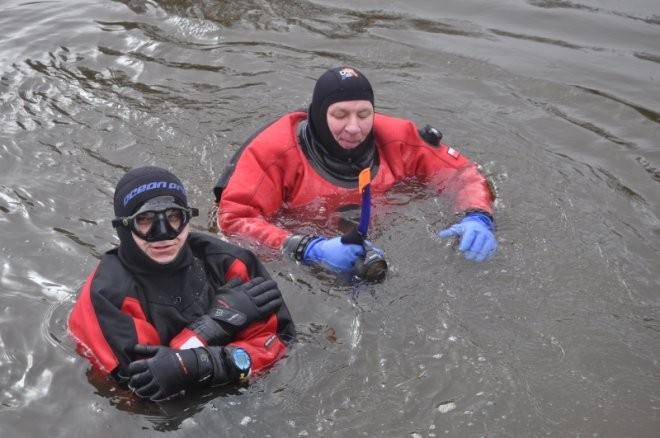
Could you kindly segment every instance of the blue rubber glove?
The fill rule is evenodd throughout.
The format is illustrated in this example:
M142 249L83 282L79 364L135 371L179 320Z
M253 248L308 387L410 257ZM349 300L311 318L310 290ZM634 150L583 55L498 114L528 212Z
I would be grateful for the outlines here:
M480 213L468 213L460 222L455 224L448 228L437 233L442 238L457 236L461 236L459 247L459 251L463 252L466 259L480 262L485 260L494 254L497 246L496 238L492 232L493 222L491 218L484 214Z
M365 250L362 245L354 244L345 244L341 242L341 237L337 237L329 239L324 237L317 237L309 242L305 248L303 258L303 263L319 263L335 271L342 272L349 272L353 270L355 262L361 257L365 257Z

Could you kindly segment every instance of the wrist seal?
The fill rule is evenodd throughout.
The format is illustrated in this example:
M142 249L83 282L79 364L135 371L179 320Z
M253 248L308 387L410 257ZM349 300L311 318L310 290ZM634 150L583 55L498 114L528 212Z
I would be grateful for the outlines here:
M495 223L493 215L484 210L478 209L472 209L464 211L464 218L472 216L478 217L481 222L485 224L492 232L495 228Z
M293 235L288 237L283 246L283 252L291 256L294 260L302 262L304 258L305 249L310 242L318 236L308 235Z

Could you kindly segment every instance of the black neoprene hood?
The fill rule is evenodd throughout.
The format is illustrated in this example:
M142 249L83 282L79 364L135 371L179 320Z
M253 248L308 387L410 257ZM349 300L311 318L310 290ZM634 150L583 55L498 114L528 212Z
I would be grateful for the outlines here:
M329 107L336 102L359 100L367 100L374 106L374 94L370 83L364 75L355 68L347 67L336 67L328 70L320 76L315 85L312 101L309 108L309 123L315 138L333 155L338 157L343 155L344 150L335 140L327 124L327 112Z

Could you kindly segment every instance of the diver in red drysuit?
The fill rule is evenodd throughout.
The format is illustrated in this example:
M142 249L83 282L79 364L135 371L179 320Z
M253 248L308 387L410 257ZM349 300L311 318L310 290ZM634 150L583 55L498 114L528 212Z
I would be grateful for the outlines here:
M267 369L283 356L296 336L293 322L277 285L253 253L210 236L189 231L189 221L198 211L187 206L186 193L179 179L168 171L155 167L141 167L128 172L119 182L115 192L114 205L117 218L113 222L120 239L120 246L104 254L97 266L87 279L69 317L68 326L80 353L87 357L95 367L133 389L138 396L154 401L164 400L188 388L218 385L248 380L249 376Z
M351 271L357 259L364 255L364 246L344 242L338 237L302 235L273 223L272 218L284 208L291 209L310 204L325 208L326 213L346 204L359 204L358 175L365 167L371 170L371 193L378 196L406 178L417 178L453 197L456 212L462 217L457 223L439 232L440 237L460 236L459 248L469 260L483 261L495 252L497 244L493 231L493 195L487 182L473 163L454 149L440 142L441 134L428 125L421 131L410 121L374 112L374 96L371 85L364 75L354 68L342 67L328 70L318 79L308 111L292 112L280 118L252 137L236 154L214 188L218 207L218 226L225 235L246 237L271 248L279 249L306 263L319 263L336 271Z

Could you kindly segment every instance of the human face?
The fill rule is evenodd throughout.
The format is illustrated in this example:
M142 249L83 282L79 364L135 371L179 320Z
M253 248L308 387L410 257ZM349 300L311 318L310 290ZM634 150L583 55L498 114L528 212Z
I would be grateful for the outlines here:
M149 257L153 260L159 263L164 264L172 262L175 259L185 243L189 234L189 224L184 227L184 228L179 235L171 240L166 240L149 242L141 238L133 232L131 234L138 247Z
M367 138L373 127L374 113L373 106L369 100L338 101L328 107L327 116L327 121L329 129L335 140L341 147L348 150L356 148Z

